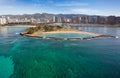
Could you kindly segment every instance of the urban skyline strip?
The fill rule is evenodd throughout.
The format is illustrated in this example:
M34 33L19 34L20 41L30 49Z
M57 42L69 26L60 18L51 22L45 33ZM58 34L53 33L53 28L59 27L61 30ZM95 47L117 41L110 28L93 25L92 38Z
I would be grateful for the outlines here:
M74 14L57 14L59 15L51 14L44 13L42 14L36 14L28 15L30 14L22 15L10 15L0 16L0 23L1 25L12 24L31 24L46 23L65 23L80 24L106 24L111 25L120 24L120 17L112 16L92 16L88 15Z

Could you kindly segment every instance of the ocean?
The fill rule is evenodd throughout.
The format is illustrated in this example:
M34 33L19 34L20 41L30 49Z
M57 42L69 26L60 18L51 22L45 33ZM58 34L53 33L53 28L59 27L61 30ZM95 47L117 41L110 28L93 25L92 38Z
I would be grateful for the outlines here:
M22 26L24 27L4 27L0 28L0 78L120 78L120 38L98 38L90 40L62 40L46 39L32 38L19 35L20 31L21 32L28 27L26 26ZM108 27L104 26L106 27L73 27L71 28L97 33L111 35L120 37L120 28L118 27Z

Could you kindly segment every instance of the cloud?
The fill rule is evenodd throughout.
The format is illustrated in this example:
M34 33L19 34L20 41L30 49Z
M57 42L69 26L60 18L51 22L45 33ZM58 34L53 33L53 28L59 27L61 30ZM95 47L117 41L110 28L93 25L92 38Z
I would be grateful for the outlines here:
M15 0L0 0L0 3L11 2L17 1Z
M54 1L52 0L45 0L47 1L43 0L32 0L32 5L35 7L39 7L44 6L45 8L47 4L48 7L48 4L54 4Z
M78 8L70 10L75 13L79 13L86 14L94 14L98 13L98 10L90 9L81 8Z
M55 1L53 0L32 0L33 2L38 3L44 2L53 3Z
M0 7L7 5L11 5L17 1L15 0L0 0Z
M49 0L48 3L52 3L53 5L54 1L53 0Z
M41 7L43 5L41 4L33 4L34 7Z
M68 7L77 6L87 6L89 4L87 3L74 2L66 2L68 3L64 3L56 4L56 6Z

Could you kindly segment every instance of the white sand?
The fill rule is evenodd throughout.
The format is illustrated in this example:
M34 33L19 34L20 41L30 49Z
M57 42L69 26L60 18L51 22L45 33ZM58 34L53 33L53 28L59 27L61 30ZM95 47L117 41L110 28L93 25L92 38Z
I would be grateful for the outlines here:
M89 32L79 31L53 31L51 32L45 32L42 34L49 34L62 33L73 33L82 34L86 34L96 36L102 35L100 34L93 33Z

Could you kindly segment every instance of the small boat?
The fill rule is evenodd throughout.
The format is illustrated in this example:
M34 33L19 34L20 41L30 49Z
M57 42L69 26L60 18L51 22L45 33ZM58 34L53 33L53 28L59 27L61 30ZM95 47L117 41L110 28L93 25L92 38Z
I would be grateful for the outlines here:
M18 34L20 33L16 33L14 34Z

